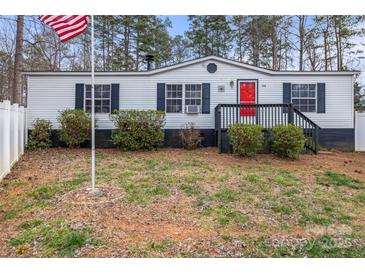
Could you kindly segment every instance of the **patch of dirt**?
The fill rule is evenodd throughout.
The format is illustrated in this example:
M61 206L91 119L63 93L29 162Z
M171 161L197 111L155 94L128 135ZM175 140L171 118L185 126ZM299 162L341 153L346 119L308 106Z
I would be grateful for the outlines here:
M93 191L90 187L84 188L79 188L73 191L67 193L63 195L57 199L57 203L61 205L70 205L91 206L97 206L101 204L106 204L110 207L113 207L116 202L124 197L125 193L121 189L110 187L103 186L97 188Z

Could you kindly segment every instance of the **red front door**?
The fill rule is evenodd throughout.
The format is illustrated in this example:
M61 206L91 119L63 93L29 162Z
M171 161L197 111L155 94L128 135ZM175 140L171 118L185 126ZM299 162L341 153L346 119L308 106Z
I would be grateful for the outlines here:
M239 83L240 91L240 104L255 104L256 102L256 83L254 82L241 82ZM240 116L256 116L256 109L254 108L245 107L240 109Z

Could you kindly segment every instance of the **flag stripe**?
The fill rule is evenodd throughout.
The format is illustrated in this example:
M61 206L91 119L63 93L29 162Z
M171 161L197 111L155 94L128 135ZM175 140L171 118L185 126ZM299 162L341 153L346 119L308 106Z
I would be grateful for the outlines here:
M41 21L54 29L54 30L60 38L61 42L65 42L77 36L83 32L87 29L90 16L88 15L45 15L38 17Z
M67 18L67 16L60 15L58 16L51 16L45 20L45 23L51 26L52 26L58 22Z
M56 29L61 27L63 26L72 25L77 21L81 20L85 17L83 16L73 16L75 17L62 18L62 20L60 20L51 25L53 26L52 27Z
M69 40L77 36L83 32L84 32L86 28L87 30L87 25L84 26L84 27L73 32L70 32L62 36L61 41L62 42L68 41Z
M57 33L57 34L61 34L66 31L83 27L85 25L85 21L83 17L82 19L80 19L73 24L71 25L64 25L57 27L54 28Z

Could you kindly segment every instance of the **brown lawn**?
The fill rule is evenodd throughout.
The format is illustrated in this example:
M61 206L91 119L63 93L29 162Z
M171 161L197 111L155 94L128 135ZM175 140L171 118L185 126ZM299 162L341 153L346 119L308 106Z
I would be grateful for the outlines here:
M97 196L90 195L87 188L90 184L89 175L90 152L86 149L54 149L27 152L16 165L9 176L0 183L0 256L7 257L230 257L365 257L365 154L335 152L316 155L302 155L299 160L293 161L277 158L271 155L261 155L248 159L226 154L218 154L214 148L191 151L164 149L152 152L123 152L111 149L97 150L97 184L102 192Z

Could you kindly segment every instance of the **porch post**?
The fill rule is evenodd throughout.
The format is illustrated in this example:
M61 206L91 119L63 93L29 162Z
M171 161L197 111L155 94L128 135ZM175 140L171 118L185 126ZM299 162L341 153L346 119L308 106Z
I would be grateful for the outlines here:
M315 153L316 155L319 151L319 130L318 126L315 126Z
M218 145L219 153L223 152L222 151L222 136L221 119L221 105L218 105L217 114L217 118L218 134Z
M290 103L288 109L288 124L293 124L294 122L294 108L292 103Z

